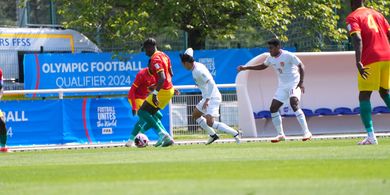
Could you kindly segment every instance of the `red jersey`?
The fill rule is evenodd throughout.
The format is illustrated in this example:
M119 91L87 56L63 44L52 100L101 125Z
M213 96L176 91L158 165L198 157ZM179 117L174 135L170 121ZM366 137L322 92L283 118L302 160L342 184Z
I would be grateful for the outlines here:
M156 82L155 78L148 70L148 68L143 68L138 72L134 81L128 94L128 99L130 99L133 106L136 105L135 99L146 99L150 92L148 88L156 84Z
M390 47L387 35L388 31L390 31L390 27L385 17L380 13L372 9L364 7L360 7L353 12L348 15L346 19L347 24L347 28L350 34L351 35L360 32L362 39L362 46L363 44L362 53L362 58L361 60L363 65L367 65L375 62L384 61L390 61Z
M155 77L156 78L156 82L158 82L158 77L159 79L158 73L162 71L164 71L166 79L165 80L163 84L162 89L170 89L173 87L172 80L172 76L170 72L171 68L171 62L168 56L164 53L160 51L156 51L151 57L150 62L150 69L152 73Z

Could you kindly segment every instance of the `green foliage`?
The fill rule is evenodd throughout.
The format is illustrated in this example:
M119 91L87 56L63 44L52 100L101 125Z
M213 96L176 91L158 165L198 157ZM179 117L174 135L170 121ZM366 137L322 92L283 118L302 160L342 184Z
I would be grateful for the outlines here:
M349 0L254 0L199 0L192 1L182 0L167 0L163 1L155 0L149 1L135 0L131 1L121 0L65 0L57 2L59 12L63 18L63 26L71 28L76 28L97 42L101 47L112 45L125 45L125 49L131 48L129 42L134 41L139 43L148 36L159 36L164 35L178 40L181 35L180 30L188 33L189 46L199 49L205 48L206 38L224 41L240 41L237 39L250 39L244 42L254 43L272 36L276 36L287 43L307 42L306 47L310 50L324 50L324 44L341 44L347 40L344 19L348 12ZM389 16L390 8L390 0L369 1L367 6L372 6L382 12L385 16ZM237 33L252 33L254 29L263 35L253 36L241 36ZM173 48L166 44L166 49Z

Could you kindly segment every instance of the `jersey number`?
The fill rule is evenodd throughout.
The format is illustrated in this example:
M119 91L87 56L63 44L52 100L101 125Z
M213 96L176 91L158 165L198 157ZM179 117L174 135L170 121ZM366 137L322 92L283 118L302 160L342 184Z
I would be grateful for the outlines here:
M372 14L368 15L368 24L369 28L375 30L375 32L379 32L377 23L375 21L372 15L370 15Z

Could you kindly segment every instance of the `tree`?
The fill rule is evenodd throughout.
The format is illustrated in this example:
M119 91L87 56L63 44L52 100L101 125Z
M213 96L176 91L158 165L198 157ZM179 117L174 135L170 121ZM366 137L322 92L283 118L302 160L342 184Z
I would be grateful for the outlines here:
M201 49L205 48L206 37L224 40L237 40L237 31L242 32L246 28L253 32L253 29L265 31L277 36L283 41L298 42L297 37L310 42L308 50L319 50L324 49L324 44L331 43L339 44L347 39L344 23L344 17L340 17L340 13L345 14L345 5L350 0L266 0L172 0L152 0L148 1L136 0L129 1L125 0L63 0L58 2L59 13L63 16L63 23L64 27L76 28L97 42L100 46L114 43L121 44L126 44L126 48L129 48L128 40L140 41L149 36L157 36L163 33L169 33L173 36L177 35L178 29L187 32L189 46L195 49ZM389 15L390 0L379 0L368 4L381 10L384 15Z
M64 27L77 29L96 42L102 47L111 47L114 45L126 45L129 40L139 41L144 39L144 34L148 32L148 24L149 14L142 9L147 6L146 1L138 0L134 0L130 2L123 0L80 0L76 1L70 0L57 1L58 12L62 17Z

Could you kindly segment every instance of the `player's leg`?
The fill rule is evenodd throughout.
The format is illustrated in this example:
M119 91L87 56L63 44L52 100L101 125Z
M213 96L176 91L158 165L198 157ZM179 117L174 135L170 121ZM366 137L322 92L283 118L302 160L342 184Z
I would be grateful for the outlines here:
M214 129L207 125L206 119L203 116L204 112L203 114L196 106L192 114L192 118L196 121L201 128L207 132L210 137L206 143L206 145L208 145L212 143L218 139L219 139L219 137L214 130ZM202 101L197 104L200 105Z
M134 145L134 140L136 136L139 132L145 132L143 127L147 124L143 119L139 118L139 119L135 125L134 126L131 132L128 140L126 144L124 145L127 147L133 147Z
M143 128L146 124L146 122L142 119L140 117L134 126L131 132L128 140L126 144L124 145L127 147L134 147L134 140L136 136L138 133L143 131ZM144 99L136 98L138 99L135 99L136 107L136 109L140 108L144 101ZM128 101L131 107L133 108L132 102L129 98Z
M372 107L370 101L370 97L372 93L371 91L360 91L359 95L360 115L363 124L367 133L368 137L358 144L362 145L371 144L376 144L377 142L374 130L372 118Z
M359 101L360 109L360 116L368 136L362 141L357 144L363 145L370 144L377 144L377 140L374 131L373 123L372 118L372 108L370 100L371 95L373 91L379 90L381 78L380 80L381 75L380 66L378 63L374 63L366 66L369 73L369 75L365 80L358 74Z
M164 141L172 140L171 139L169 135L166 131L164 127L159 125L158 122L153 116L158 110L158 108L151 105L149 103L145 101L143 105L141 107L138 112L139 117L142 119L155 130L156 134L158 134L159 138L158 143L157 141L156 146L160 146Z
M291 91L290 102L291 107L293 110L300 125L302 129L303 134L303 138L302 141L306 141L311 139L312 135L308 128L308 127L304 112L302 110L299 106L301 92L300 88L298 88L294 87Z
M381 97L384 101L387 107L390 109L390 96L389 92L390 86L390 61L383 61L385 62L381 62L380 67L381 65L381 82L379 92Z
M161 120L163 116L163 115L159 109L154 115L152 115L155 119L157 121L158 125L163 126ZM147 123L145 123L145 124L141 130L141 133L144 133L152 127L152 126ZM165 129L164 126L163 128Z
M271 141L275 143L280 141L284 141L285 140L285 136L282 123L282 119L279 110L280 108L283 104L283 102L276 99L273 99L271 103L270 109L271 115L271 119L274 126L278 134L276 138L272 140Z
M221 99L217 98L211 98L205 111L204 112L206 115L206 119L208 126L210 126L217 130L222 131L229 134L233 136L237 143L240 143L240 132L234 129L222 122L213 120L215 117L219 117L219 110L221 102ZM200 106L200 105L204 105L202 104L198 104L196 108L201 109Z
M0 112L0 145L1 149L0 147L0 152L8 152L8 149L6 148L7 136L7 131L6 126L5 119L1 111Z
M172 89L162 89L159 91L157 97L158 95L159 102L158 107L159 109L163 109L168 105L174 94L174 88L170 88ZM164 129L165 131L162 144L161 145L162 147L166 147L172 145L173 145L174 142L172 137L167 132L162 124L160 119L155 118L156 122L157 120L157 125L158 125L162 128L160 129Z

